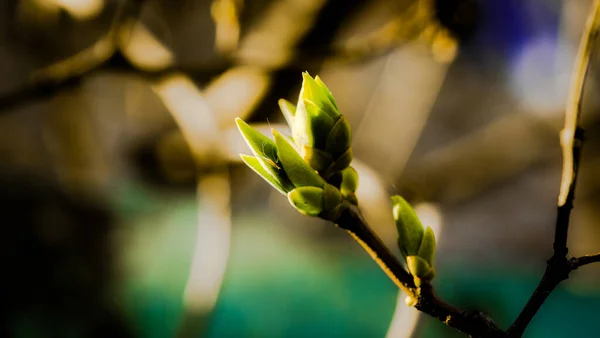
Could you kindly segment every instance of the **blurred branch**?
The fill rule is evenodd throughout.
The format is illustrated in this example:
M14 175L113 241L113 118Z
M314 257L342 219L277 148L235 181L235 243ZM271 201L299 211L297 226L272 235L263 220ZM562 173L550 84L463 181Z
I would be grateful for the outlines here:
M117 9L112 23L107 34L91 46L72 56L40 70L34 72L28 80L22 86L0 96L0 114L25 102L47 98L61 91L78 85L83 78L114 63L118 45L117 41L118 35L128 18L139 16L144 0L121 1Z
M366 4L358 0L350 4L343 1L333 1L325 3L322 13L336 12L333 16L329 14L319 15L316 22L292 47L289 53L294 56L279 66L266 65L273 73L276 88L282 88L267 96L264 105L273 106L270 97L282 98L293 84L278 79L301 70L316 71L325 60L341 63L353 63L364 62L393 50L403 43L417 39L431 46L434 57L439 61L450 61L455 54L457 43L450 34L435 18L431 4L425 1L416 1L400 15L372 34L338 45L332 45L332 41L342 22ZM118 9L107 35L89 47L73 56L33 73L25 83L15 89L0 95L0 114L15 108L24 103L46 99L60 92L77 86L87 77L103 72L123 73L154 80L173 73L183 73L193 78L206 79L215 77L237 62L245 64L260 64L264 62L251 55L242 56L228 55L217 63L200 66L183 66L172 65L158 69L143 69L137 66L119 46L119 38L124 35L124 31L131 28L131 18L138 17L145 0L131 0L122 2ZM265 106L261 104L256 111L264 111ZM216 2L228 4L229 0ZM333 46L323 50L323 46ZM340 18L333 22L331 18Z
M520 337L539 309L553 290L564 280L568 279L569 273L578 267L571 264L567 256L568 252L567 243L569 221L575 193L575 189L580 161L584 130L580 125L580 120L583 94L586 76L589 68L589 63L600 24L600 0L595 0L589 15L584 32L581 39L574 70L570 94L566 109L564 128L560 135L563 154L563 171L558 202L558 211L555 229L555 237L553 246L554 254L547 262L546 270L538 286L520 314L507 332L512 337Z
M332 46L329 50L321 51L328 56L328 61L346 64L364 62L385 54L408 42L415 41L422 42L429 46L434 58L439 62L451 62L456 55L458 42L447 28L443 27L435 15L435 10L431 1L414 1L408 8L375 31L363 37L357 37L341 44ZM306 56L299 55L298 58L306 58Z
M587 255L584 256L571 258L569 261L569 265L570 265L572 270L574 270L582 266L593 263L600 262L600 253L595 254Z
M143 70L135 67L122 53L117 50L112 53L107 59L98 59L82 64L81 68L58 75L56 72L48 73L38 73L43 75L38 75L21 87L7 93L0 95L0 114L6 113L11 110L26 102L42 100L50 97L60 92L74 87L80 84L82 80L93 75L104 72L108 72L133 75L152 80L159 79L166 75L176 73L183 73L188 75L193 78L211 78L223 72L228 68L228 64L218 64L203 68L171 67L165 69L155 70Z

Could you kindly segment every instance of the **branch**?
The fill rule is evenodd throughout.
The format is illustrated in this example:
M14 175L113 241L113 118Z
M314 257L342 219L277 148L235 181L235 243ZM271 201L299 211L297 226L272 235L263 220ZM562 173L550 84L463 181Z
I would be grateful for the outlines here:
M229 64L225 63L212 64L206 68L200 67L189 68L185 67L171 67L159 70L148 70L140 69L134 66L118 49L110 54L106 59L90 60L89 63L81 66L86 68L80 71L74 69L59 75L53 72L48 74L39 73L24 85L6 93L0 93L0 115L7 113L25 103L47 99L58 93L76 87L84 80L96 74L106 72L111 73L126 74L150 80L155 80L167 75L175 73L183 73L194 78L205 79L211 78L221 73L229 67Z
M570 259L569 262L570 265L572 270L574 270L582 266L593 263L600 262L600 253L596 253L596 254L587 255L579 257L575 257Z
M420 287L415 286L412 275L408 273L397 259L370 228L362 216L360 210L354 206L348 206L336 222L339 227L345 229L371 256L396 285L408 295L410 301L419 310L441 321L450 327L474 337L488 338L505 337L504 332L496 326L490 318L479 312L469 312L458 309L439 298L435 293L433 286L429 284L425 284Z
M579 259L575 259L575 264L566 258L568 253L567 242L570 215L573 204L575 189L581 154L581 149L583 141L583 129L580 125L581 106L586 76L589 68L589 63L598 31L600 20L600 0L596 0L589 15L580 43L575 65L569 99L567 103L564 128L561 132L560 137L563 156L563 170L558 201L557 218L555 228L555 237L553 246L554 254L547 262L546 270L539 284L524 308L507 332L510 337L521 337L528 325L552 291L563 281L568 279L570 272L578 267Z

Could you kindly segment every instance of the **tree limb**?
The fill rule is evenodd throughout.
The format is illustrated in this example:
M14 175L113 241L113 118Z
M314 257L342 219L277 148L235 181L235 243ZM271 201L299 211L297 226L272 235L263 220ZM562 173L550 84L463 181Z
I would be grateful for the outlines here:
M579 257L575 257L570 259L569 262L570 265L572 270L574 270L582 266L593 263L600 262L600 253L596 253L596 254L587 255Z
M554 252L552 257L547 262L546 270L539 284L522 311L507 332L510 337L521 337L526 328L549 295L562 281L568 279L569 273L579 266L571 264L567 257L568 252L567 241L570 215L573 205L577 175L580 161L584 130L580 125L581 106L586 76L589 68L589 63L598 31L600 20L600 0L596 0L589 15L580 43L575 65L569 99L567 103L564 128L561 132L560 137L563 156L563 171L559 196L553 248Z

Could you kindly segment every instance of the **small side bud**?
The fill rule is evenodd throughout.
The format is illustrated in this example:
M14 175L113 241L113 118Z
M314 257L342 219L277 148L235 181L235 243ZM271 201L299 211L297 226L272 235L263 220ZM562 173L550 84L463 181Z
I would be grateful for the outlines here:
M288 193L288 198L291 204L300 212L305 215L316 217L324 210L324 190L320 188L314 187L304 186L306 187L299 187L294 189Z
M358 174L356 170L352 167L348 167L342 171L342 176L341 191L344 192L354 192L357 190L358 184Z
M348 167L342 171L342 182L340 188L340 190L347 201L355 205L358 205L358 200L355 192L358 186L358 174L353 167Z

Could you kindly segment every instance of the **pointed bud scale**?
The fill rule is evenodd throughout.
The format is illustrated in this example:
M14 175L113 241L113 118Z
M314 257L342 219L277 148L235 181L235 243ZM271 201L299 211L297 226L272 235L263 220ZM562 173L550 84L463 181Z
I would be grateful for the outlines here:
M428 262L431 267L433 267L434 258L436 249L436 244L435 235L433 231L429 226L425 230L420 247L418 252L418 256L422 258Z
M274 141L269 138L251 127L244 121L240 118L236 118L236 122L237 126L245 141L255 156L260 157L264 157L278 165L279 160L277 156L277 149Z
M339 109L335 100L335 99L332 94L328 87L325 84L320 78L321 77L317 76L315 78L315 82L320 86L323 92L325 92L328 97L328 98L335 107L335 108L339 110Z
M291 128L293 128L294 124L294 116L296 111L296 107L290 102L284 99L279 99L278 104L287 123L290 127Z
M341 205L342 200L342 196L339 190L333 186L329 184L326 183L324 186L324 200L323 202L324 210L332 210Z
M351 143L351 128L349 124L343 116L341 116L334 125L331 129L327 138L325 146L325 150L331 154L335 159L341 155L350 147Z
M392 196L393 208L393 215L395 220L399 238L398 242L400 249L405 256L410 256L417 255L423 237L424 229L421 223L413 209L408 202L407 202L400 196Z
M340 115L339 111L337 107L332 101L329 97L330 93L328 89L326 91L306 72L302 73L303 81L299 99L302 100L309 100L313 102L321 109L330 117L335 121Z
M343 195L346 200L350 203L354 205L358 206L358 200L356 194L353 192L344 192Z
M312 143L309 143L310 136L308 130L310 129L309 120L304 102L305 101L301 100L296 108L292 129L292 135L296 145L300 149L305 145L312 146Z
M272 186L284 195L290 190L294 188L293 187L286 177L282 176L280 172L273 167L263 161L262 159L251 156L244 155L240 155L245 164L249 167L254 171Z
M346 192L355 192L357 188L358 184L358 174L356 170L352 167L348 167L342 171L342 181L341 186L340 188L343 193Z
M312 186L322 188L325 182L302 158L293 147L281 134L274 130L272 130L277 148L277 154L289 180L293 183L295 187Z
M307 120L306 125L304 132L308 133L306 138L308 141L307 145L315 148L324 149L330 132L335 123L336 122L313 102L308 100L303 101L305 107Z
M333 162L332 156L328 153L319 149L310 147L304 144L303 149L303 157L306 162L315 170L319 171L319 172L323 171L329 167Z
M336 170L342 170L348 167L351 163L353 156L352 148L348 148L343 154L336 159L332 167Z

